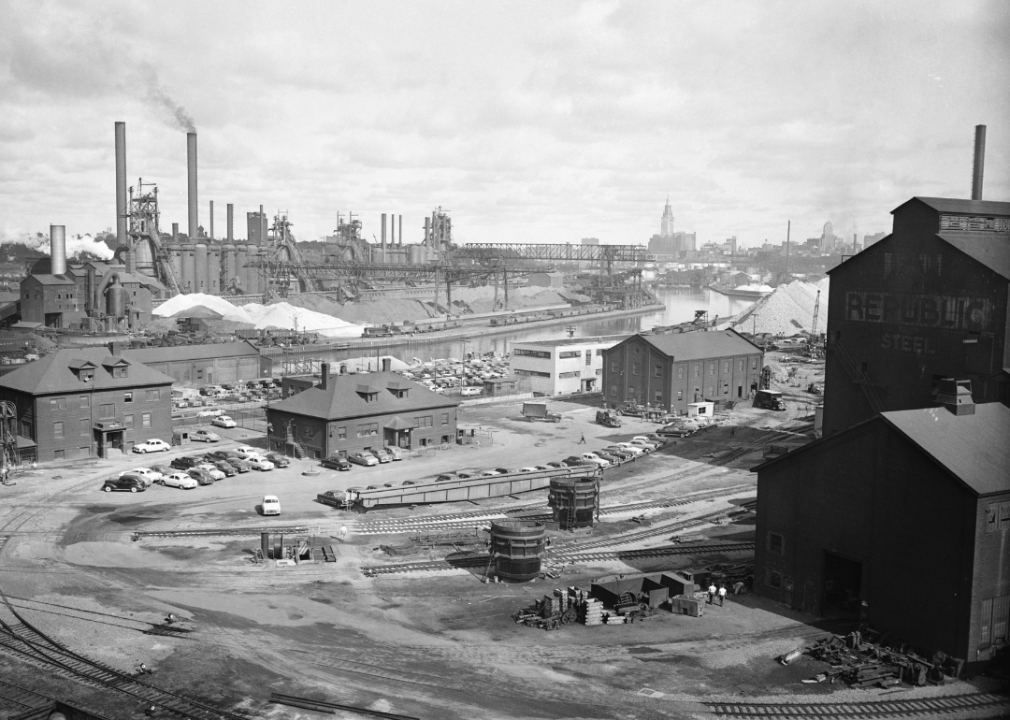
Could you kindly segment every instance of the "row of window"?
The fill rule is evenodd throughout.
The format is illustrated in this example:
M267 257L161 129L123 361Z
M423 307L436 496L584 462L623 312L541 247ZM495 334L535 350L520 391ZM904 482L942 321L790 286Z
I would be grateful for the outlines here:
M513 356L524 356L545 359L551 359L552 355L550 351L533 350L529 349L518 348L513 350Z
M54 439L64 439L68 421L53 421L53 435ZM81 418L78 422L78 435L83 436L90 436L92 427L90 418ZM141 428L152 428L152 413L148 412L141 413ZM135 429L135 414L125 414L123 422L126 429Z
M641 363L634 360L631 364L631 373L636 376L641 375ZM696 378L700 376L702 364L696 363L691 366L692 376ZM663 373L663 364L655 364L654 369L654 377L661 378ZM612 359L610 367L613 373L620 373L620 362ZM731 370L732 360L723 360L723 374L728 374ZM716 361L709 361L707 374L713 376L716 372ZM677 379L684 379L684 365L676 365ZM742 373L745 368L745 359L737 359L737 371ZM757 370L758 358L751 358L751 370Z
M567 372L562 372L558 374L559 379L580 377L580 371L569 371Z
M75 398L59 397L50 399L50 409L57 411L66 411L68 408L73 409L87 409L90 405L90 396L86 395L81 395ZM161 401L161 389L149 389L145 391L146 401L151 402ZM134 403L134 391L123 393L123 403ZM114 416L115 403L109 403L100 405L102 409L112 409L112 415L104 415L101 417L110 417ZM115 368L116 371L121 368Z
M530 370L514 369L513 374L517 376L542 377L550 378L551 374L548 372L532 371Z

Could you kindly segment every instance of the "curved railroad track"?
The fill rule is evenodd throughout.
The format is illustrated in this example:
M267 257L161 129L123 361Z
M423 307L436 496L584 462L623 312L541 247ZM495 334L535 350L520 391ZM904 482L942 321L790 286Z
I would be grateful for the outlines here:
M942 716L955 712L1005 709L1010 713L1010 697L993 693L973 693L929 698L906 698L890 700L873 700L851 703L787 703L703 702L716 717L748 719L773 717L784 720L803 718L831 718L869 720L929 716Z

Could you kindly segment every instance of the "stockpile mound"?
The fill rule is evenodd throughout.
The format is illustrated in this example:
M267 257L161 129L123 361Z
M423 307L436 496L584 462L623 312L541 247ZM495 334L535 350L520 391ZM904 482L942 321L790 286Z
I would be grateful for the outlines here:
M215 315L218 317L235 316L248 322L251 319L246 316L243 309L236 306L219 296L197 293L176 295L154 309L152 314L161 317L206 317Z
M798 280L778 287L773 293L761 299L735 319L733 325L742 331L787 336L812 332L813 313L818 290L821 292L818 332L823 332L826 326L829 279L825 278L817 283L810 283Z
M415 321L426 320L436 314L428 308L434 296L433 290L427 304L415 299L393 298L384 298L377 300L340 304L318 296L302 295L288 298L289 302L320 312L326 313L350 322L361 324L384 324L401 323L405 320ZM444 290L439 299L445 303Z
M221 319L228 322L230 327L252 327L256 329L278 329L316 332L326 337L337 338L361 337L362 327L331 315L295 306L285 302L269 305L250 304L238 307L221 297L197 293L174 296L154 310L154 316L164 318L196 317Z

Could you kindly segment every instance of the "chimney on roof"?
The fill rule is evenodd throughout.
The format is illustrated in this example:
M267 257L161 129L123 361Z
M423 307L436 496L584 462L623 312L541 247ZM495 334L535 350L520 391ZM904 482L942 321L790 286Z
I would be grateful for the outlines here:
M391 369L391 357L383 357L381 360L382 365L381 366L383 372L389 372Z
M938 404L943 406L956 416L975 415L975 407L971 393L971 380L957 380L953 378L944 378L939 381L939 386L936 400Z
M329 362L324 362L320 364L321 372L321 381L319 387L323 390L327 390L329 382L330 366Z
M339 374L342 375L346 375L348 370L346 364L342 363L339 368Z

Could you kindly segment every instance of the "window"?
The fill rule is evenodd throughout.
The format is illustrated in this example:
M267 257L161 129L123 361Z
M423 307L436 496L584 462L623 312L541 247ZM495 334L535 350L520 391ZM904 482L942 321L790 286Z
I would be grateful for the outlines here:
M442 413L442 419L441 424L444 425L448 425L449 423L449 414L449 412Z
M142 414L142 428L150 428L152 425L152 415L149 411Z
M126 392L128 393L124 393L124 402L127 403L132 403L133 401L133 393L131 392Z
M513 355L518 356L524 356L545 359L551 359L552 355L550 351L544 351L518 348L513 350Z
M767 547L768 551L774 554L780 555L784 555L784 538L781 534L770 532L768 534L768 542Z
M83 418L79 420L79 434L82 436L88 436L91 430L90 421L88 418Z
M678 366L677 369L677 379L681 381L684 377L684 367L682 366Z
M619 371L619 366L618 362L614 361L612 361L610 365L610 372L614 373L618 373Z
M148 402L155 401L160 401L161 398L160 393L160 389L148 389L146 392L146 398Z
M589 367L592 363L592 359L593 355L591 350L586 350L585 353L585 365Z
M716 366L715 362L709 362L708 371L709 374L714 374L715 372Z
M662 402L662 391L658 389L655 393L654 400L657 404Z
M115 405L113 402L108 404L101 404L99 408L99 418L102 419L115 418Z
M450 441L450 436L448 435L442 435L440 440L441 444L448 444Z
M337 438L340 440L346 440L347 435L347 431L346 426L339 426L337 429Z
M428 415L426 416L414 416L414 427L418 428L433 427L433 415Z
M378 398L378 393L366 392L368 393L358 393L363 399L366 403L370 403L377 402Z
M112 374L113 378L118 379L127 378L127 366L117 366L112 369Z
M1010 529L1010 501L1001 501L1003 502L990 503L987 507L987 511L986 532L995 532Z
M81 395L79 398L79 407L84 410L90 406L89 400L89 396L85 395Z
M56 398L50 399L50 406L52 410L60 411L64 411L66 408L66 398L62 397L60 398Z
M677 394L677 401L682 401L683 399L683 391L678 389Z
M559 359L577 358L581 356L581 351L563 351L559 353Z
M618 386L613 384L610 386L609 393L610 397L615 398L618 396Z
M53 424L53 435L55 439L63 439L64 435L64 423L61 421L55 421Z
M767 578L767 583L770 587L778 589L782 588L782 575L780 572L771 570L769 568Z
M752 371L757 369L758 359L756 358L752 358L751 361L751 367Z
M639 361L638 363L637 361L632 363L632 374L636 376L640 375L640 371L641 367Z
M54 460L61 460L65 459L65 451L61 449L57 449L59 450L54 450Z
M551 373L547 372L517 369L513 371L513 374L518 376L541 377L551 377Z
M595 375L598 376L602 376L603 370L602 372L602 368L599 368L595 369Z
M28 420L22 420L20 424L21 428L20 434L24 437L33 439L33 425L32 421Z
M557 375L559 379L571 378L580 377L580 371L569 371L567 372L562 372Z
M596 355L599 357L603 356L604 352L602 348L596 350Z
M744 369L744 360L741 359L737 361L737 371L741 373Z
M700 366L699 364L695 364L692 369L693 371L693 377L697 378L700 374Z
M884 274L885 276L891 273L893 269L892 253L884 253Z
M134 428L134 414L124 414L124 426L130 429Z
M723 372L725 373L729 373L731 365L730 360L729 362L728 360L723 362Z
M654 369L654 377L659 378L663 377L662 376L662 365L656 365Z
M378 435L378 423L364 423L357 426L357 437L369 437Z

